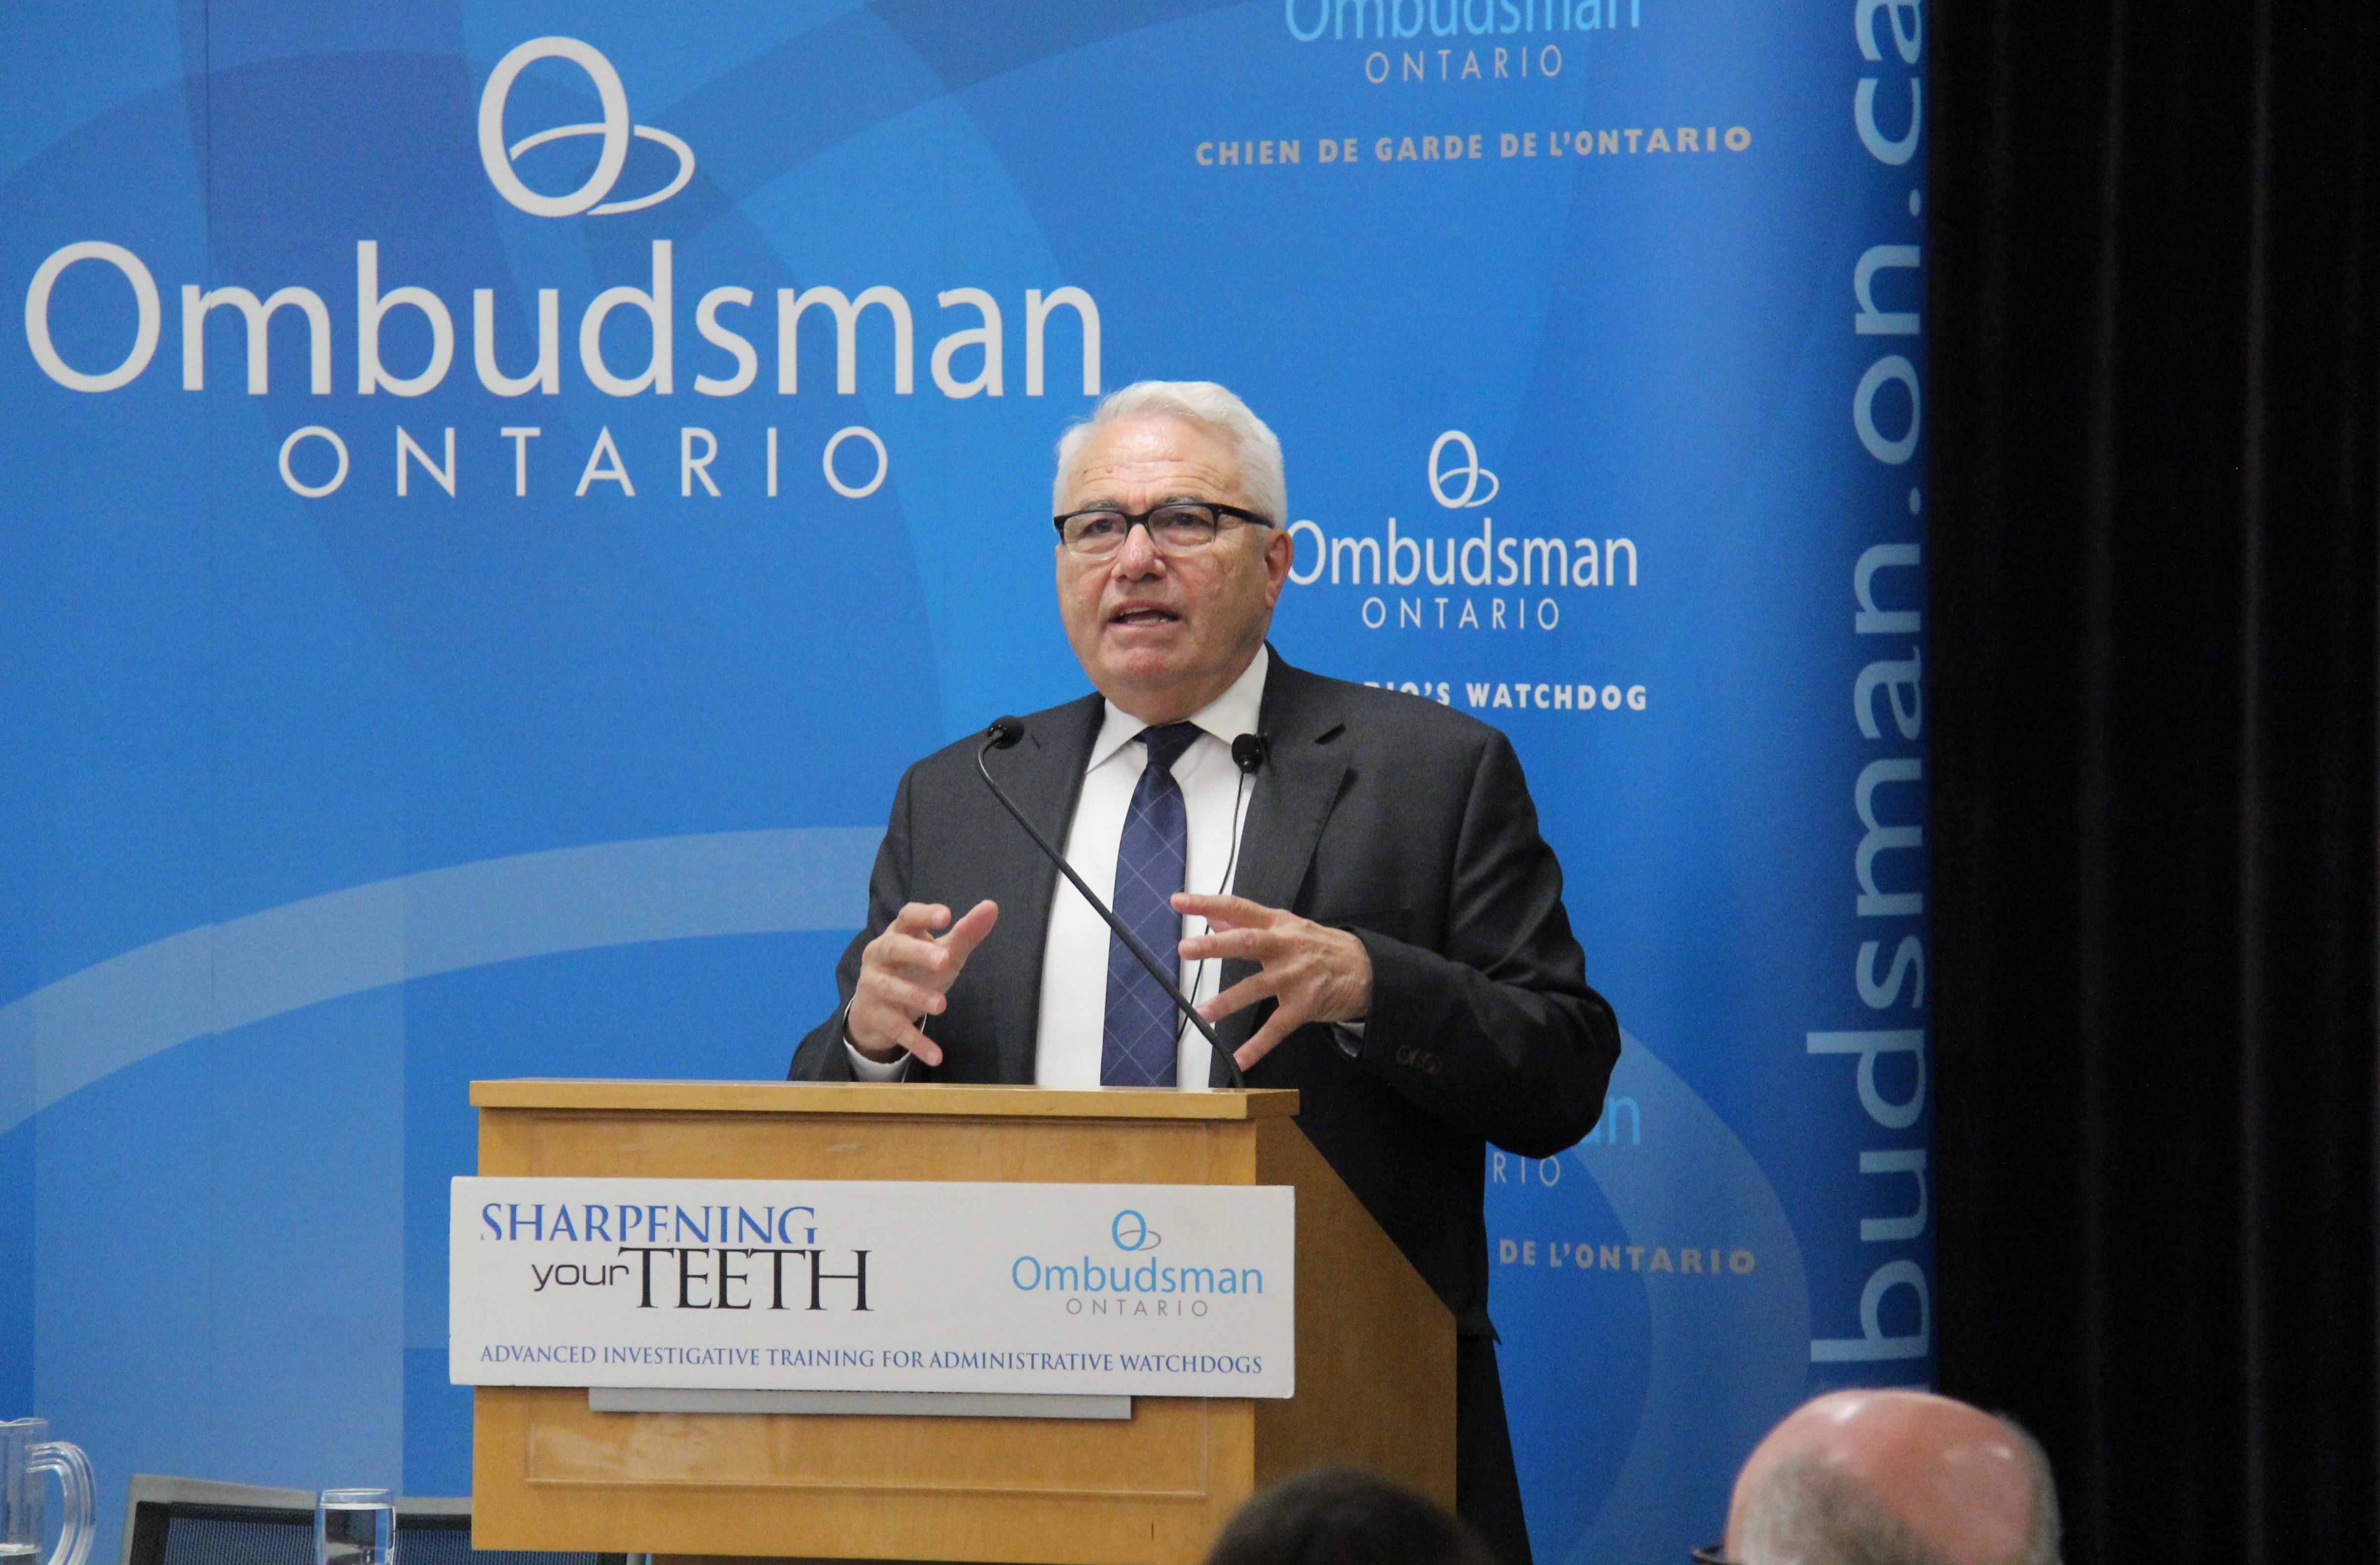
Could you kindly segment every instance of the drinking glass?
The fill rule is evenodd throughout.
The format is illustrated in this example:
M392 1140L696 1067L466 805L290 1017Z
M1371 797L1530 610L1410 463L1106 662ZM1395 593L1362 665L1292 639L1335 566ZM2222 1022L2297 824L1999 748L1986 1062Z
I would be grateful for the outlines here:
M315 1565L395 1565L394 1504L390 1489L358 1487L321 1490L315 1515Z
M61 1481L65 1509L58 1547L48 1565L82 1565L92 1538L92 1483L91 1467L81 1449L70 1443L47 1441L48 1425L43 1419L29 1418L0 1424L0 1565L35 1565L42 1553L44 1473L56 1472Z

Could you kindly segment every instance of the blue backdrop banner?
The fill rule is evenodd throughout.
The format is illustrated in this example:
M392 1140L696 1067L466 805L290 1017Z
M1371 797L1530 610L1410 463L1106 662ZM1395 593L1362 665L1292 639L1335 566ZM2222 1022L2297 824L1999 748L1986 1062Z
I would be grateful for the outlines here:
M467 1493L469 1395L445 1378L447 1181L475 1166L469 1079L518 1074L771 1077L822 1013L900 769L944 741L1085 688L1055 616L1047 506L1053 440L1103 392L1146 376L1223 381L1283 438L1299 558L1274 637L1292 662L1437 698L1507 731L1526 763L1590 969L1628 1030L1604 1122L1584 1146L1545 1161L1489 1155L1493 1303L1535 1548L1543 1561L1665 1559L1717 1534L1731 1470L1766 1425L1813 1389L1931 1376L1924 715L1924 18L1918 0L1088 0L1076 4L406 0L346 8L268 0L96 0L0 17L0 274L22 324L0 342L0 1414L40 1413L95 1456L113 1519L131 1472Z

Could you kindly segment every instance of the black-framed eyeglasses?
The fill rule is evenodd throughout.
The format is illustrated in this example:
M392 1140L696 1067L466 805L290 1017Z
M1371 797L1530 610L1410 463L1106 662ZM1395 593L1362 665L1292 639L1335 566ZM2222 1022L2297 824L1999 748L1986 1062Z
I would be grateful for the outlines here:
M1693 1548L1690 1557L1694 1565L1738 1565L1725 1555L1723 1544L1714 1544Z
M1177 556L1207 549L1228 525L1277 526L1272 520L1252 511L1220 503L1176 502L1160 505L1145 513L1132 514L1108 508L1088 509L1054 516L1053 521L1065 549L1077 555L1098 558L1119 552L1134 525L1145 526L1159 552Z

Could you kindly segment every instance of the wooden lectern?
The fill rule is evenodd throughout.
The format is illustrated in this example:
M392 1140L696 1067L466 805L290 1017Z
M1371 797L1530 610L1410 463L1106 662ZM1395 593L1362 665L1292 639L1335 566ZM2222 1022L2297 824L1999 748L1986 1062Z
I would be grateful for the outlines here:
M1137 1398L1130 1420L591 1413L584 1389L484 1387L475 1390L474 1544L477 1548L1097 1565L1196 1565L1232 1512L1257 1488L1318 1464L1350 1464L1399 1479L1451 1507L1455 1495L1453 1317L1295 1125L1296 1093L913 1085L524 1080L473 1083L483 1175L1293 1185L1296 1191L1296 1396L1288 1400Z

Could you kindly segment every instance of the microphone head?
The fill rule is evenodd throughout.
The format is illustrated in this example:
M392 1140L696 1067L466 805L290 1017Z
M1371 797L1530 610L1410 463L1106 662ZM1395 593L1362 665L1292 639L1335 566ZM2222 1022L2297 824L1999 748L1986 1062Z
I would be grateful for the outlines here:
M1233 740L1231 746L1232 757L1239 770L1245 775L1254 776L1269 757L1269 740L1259 734L1244 733Z
M994 748L1004 749L1014 746L1025 734L1025 726L1020 718L1013 716L1002 716L994 721L986 732Z

